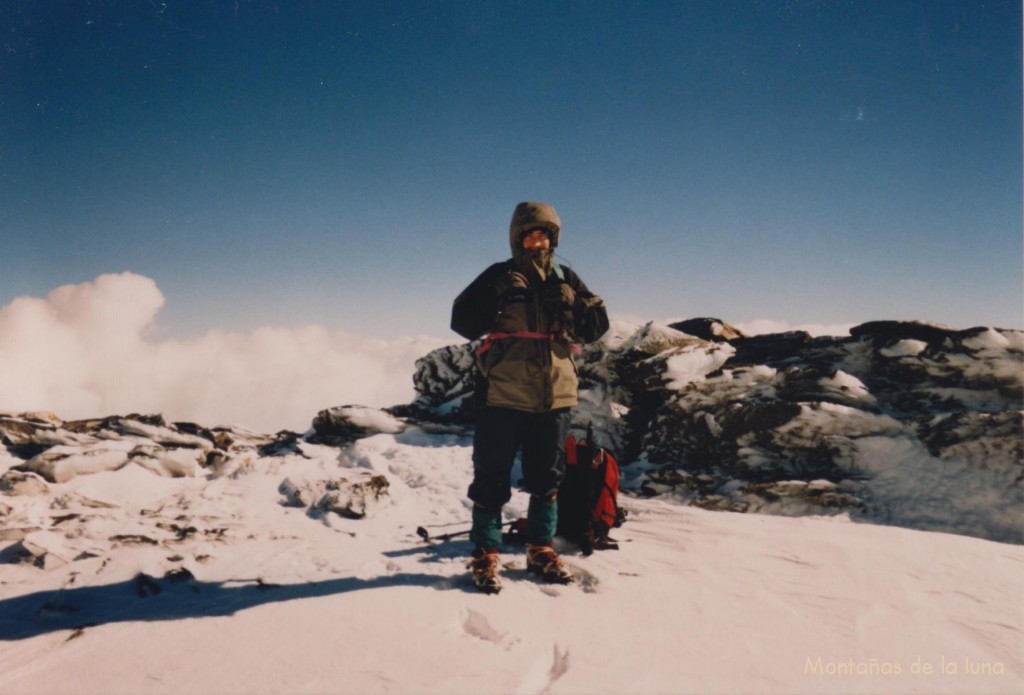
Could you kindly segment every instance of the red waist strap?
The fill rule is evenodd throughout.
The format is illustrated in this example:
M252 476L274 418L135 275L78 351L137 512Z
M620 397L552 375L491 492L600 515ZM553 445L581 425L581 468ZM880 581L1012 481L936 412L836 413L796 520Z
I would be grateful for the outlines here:
M495 341L510 338L519 338L543 340L556 340L566 342L570 349L574 354L578 354L582 351L579 346L570 342L558 334L533 331L519 331L506 333L498 332L488 334L481 345L475 352L476 355L482 355L490 349Z

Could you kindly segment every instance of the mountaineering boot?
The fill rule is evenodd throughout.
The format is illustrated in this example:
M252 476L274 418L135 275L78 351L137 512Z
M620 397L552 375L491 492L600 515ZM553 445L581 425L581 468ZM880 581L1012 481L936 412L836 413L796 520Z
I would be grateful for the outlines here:
M527 544L527 570L550 582L568 584L574 581L573 574L551 546L547 544Z
M472 558L468 566L471 571L471 577L474 585L485 593L497 593L502 589L499 575L500 567L500 558L497 548L491 548L477 547L472 554Z

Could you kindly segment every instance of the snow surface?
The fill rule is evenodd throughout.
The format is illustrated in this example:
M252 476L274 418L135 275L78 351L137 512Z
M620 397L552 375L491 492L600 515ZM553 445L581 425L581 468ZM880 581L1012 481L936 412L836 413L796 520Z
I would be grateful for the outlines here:
M726 344L706 348L683 348L666 359L666 370L664 376L669 389L680 390L693 381L701 381L705 380L705 375L718 369L735 353L735 349Z
M341 449L304 443L280 455L241 454L219 468L172 479L135 464L50 485L47 495L0 497L6 508L0 570L0 693L522 693L1024 693L1024 547L959 536L855 523L841 517L792 518L716 513L657 500L624 499L630 518L615 534L622 548L585 557L565 550L581 581L565 588L527 579L521 549L506 548L506 589L498 596L479 595L464 579L469 544L461 537L427 546L415 533L421 524L435 537L466 528L469 513L465 493L472 471L470 440L457 434L429 434L412 426L401 433L370 436ZM358 474L383 475L389 482L387 498L358 520L295 506L282 491L283 481L329 481ZM528 498L518 491L506 509L509 519L524 514ZM879 437L878 466L892 455L893 438ZM39 564L9 562L19 542ZM164 575L181 568L194 575L176 583ZM837 407L806 414L812 420L838 414ZM0 452L0 471L20 461Z
M887 357L910 357L917 356L927 348L928 344L923 341L911 339L904 339L899 341L889 348L883 348L879 350L880 354Z

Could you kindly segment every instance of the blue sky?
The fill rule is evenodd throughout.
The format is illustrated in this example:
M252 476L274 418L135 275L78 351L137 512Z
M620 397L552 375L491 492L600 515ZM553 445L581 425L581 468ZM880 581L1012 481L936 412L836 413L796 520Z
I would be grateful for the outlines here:
M1013 1L928 2L817 0L646 2L272 2L268 0L45 3L16 0L0 4L0 304L111 272L131 271L154 279L167 300L154 334L187 338L214 328L244 331L263 325L294 327L312 323L384 337L413 333L447 336L451 301L487 264L508 257L507 220L520 200L543 200L557 207L565 227L560 253L616 313L652 319L715 316L731 322L854 323L876 319L923 319L952 325L1022 327L1021 4Z

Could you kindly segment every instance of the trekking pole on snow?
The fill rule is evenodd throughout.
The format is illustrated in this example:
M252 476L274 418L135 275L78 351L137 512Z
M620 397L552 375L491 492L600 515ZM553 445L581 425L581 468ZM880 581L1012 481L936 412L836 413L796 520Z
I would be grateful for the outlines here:
M432 537L426 528L421 526L416 529L417 535L421 537L425 542L430 543L438 541L447 541L451 538L464 535L468 535L471 531L469 529L452 533L444 534L438 537Z
M431 536L428 530L425 527L421 526L416 529L417 535L424 541L428 543L441 542L446 542L456 537L467 535L471 532L471 528L460 531L450 533L446 533L439 536ZM501 524L502 527L513 527L526 520L516 519Z

